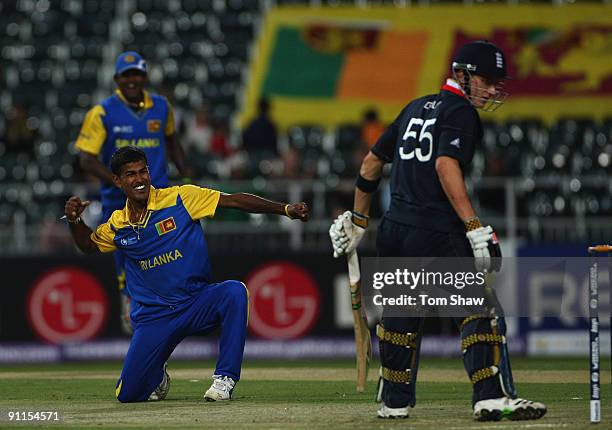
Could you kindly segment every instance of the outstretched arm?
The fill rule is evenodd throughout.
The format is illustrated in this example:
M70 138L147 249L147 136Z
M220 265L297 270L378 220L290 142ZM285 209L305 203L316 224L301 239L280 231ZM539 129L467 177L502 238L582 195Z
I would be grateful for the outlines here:
M226 194L222 193L219 198L218 207L225 208L231 208L253 213L266 213L287 216L292 219L298 219L305 222L309 219L309 209L305 202L293 204L289 204L271 201L252 194L246 193Z
M97 245L89 238L93 231L86 225L85 225L80 216L85 209L89 205L89 201L82 202L79 197L73 196L65 203L65 213L72 236L78 248L83 252L87 254L91 254L99 252Z

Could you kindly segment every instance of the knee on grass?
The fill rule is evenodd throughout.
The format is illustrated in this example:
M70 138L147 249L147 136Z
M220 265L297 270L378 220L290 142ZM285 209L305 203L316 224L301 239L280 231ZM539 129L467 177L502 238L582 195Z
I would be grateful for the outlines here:
M120 380L117 385L115 393L117 399L120 403L124 403L143 402L147 400L149 396L146 394L144 394L142 389L138 389L127 387L123 384L123 380Z

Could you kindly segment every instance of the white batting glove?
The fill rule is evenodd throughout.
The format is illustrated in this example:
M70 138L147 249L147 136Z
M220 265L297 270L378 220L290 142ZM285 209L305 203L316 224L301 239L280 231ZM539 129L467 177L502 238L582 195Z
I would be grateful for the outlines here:
M335 220L331 227L329 232L334 250L334 257L337 258L342 255L347 255L357 248L358 245L366 231L365 228L358 226L352 222L353 215L351 211L346 211Z
M481 227L467 232L466 235L474 252L476 270L483 272L495 272L501 270L501 251L497 237L491 226ZM492 261L492 257L495 259Z
M334 221L329 229L329 233L334 253L334 258L338 258L339 256L344 254L345 248L349 240L344 231L342 223L340 217Z

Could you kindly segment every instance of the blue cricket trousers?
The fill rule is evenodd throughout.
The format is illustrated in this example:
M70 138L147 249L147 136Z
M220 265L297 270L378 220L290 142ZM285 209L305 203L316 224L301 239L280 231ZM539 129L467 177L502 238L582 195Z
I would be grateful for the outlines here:
M124 362L124 366L116 387L116 397L121 402L134 402L145 401L163 379L163 366L179 343L186 337L190 335L205 333L220 327L219 354L215 374L227 376L239 381L247 329L248 313L248 291L242 282L230 280L215 284L211 284L206 287L189 303L175 313L150 322L135 324L135 330Z

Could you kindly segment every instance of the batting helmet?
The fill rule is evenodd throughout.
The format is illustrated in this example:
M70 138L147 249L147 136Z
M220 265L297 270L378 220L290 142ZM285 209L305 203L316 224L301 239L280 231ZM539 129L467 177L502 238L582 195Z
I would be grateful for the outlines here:
M467 71L471 74L476 74L486 78L499 79L508 79L505 55L499 48L490 42L481 40L465 44L459 50L453 59L451 67L453 71L458 69Z
M505 58L503 52L493 44L487 41L476 41L463 45L454 58L451 67L454 79L461 83L466 96L475 107L487 111L493 111L503 104L509 93L503 91L504 79L508 78ZM477 75L491 81L485 85L495 84L495 91L492 95L481 83L475 83L472 79L472 75ZM457 71L463 71L463 77L457 75Z

